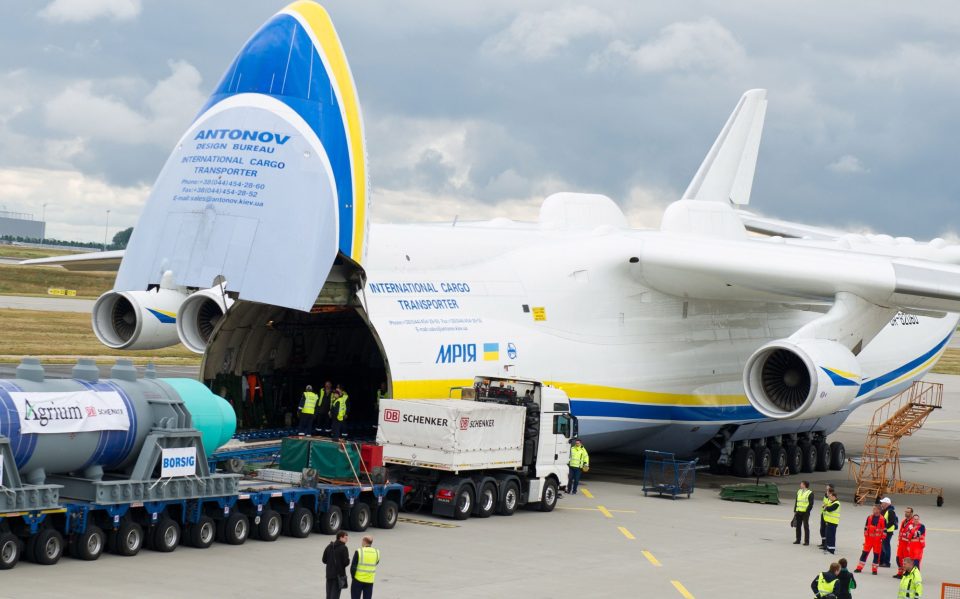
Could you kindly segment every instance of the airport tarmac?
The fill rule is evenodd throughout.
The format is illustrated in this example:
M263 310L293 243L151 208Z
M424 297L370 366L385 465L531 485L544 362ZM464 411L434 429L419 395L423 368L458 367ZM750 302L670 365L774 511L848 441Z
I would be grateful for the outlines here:
M384 598L601 597L732 599L743 597L810 597L809 582L832 561L844 555L854 567L860 553L863 522L870 508L852 505L853 482L845 471L793 476L774 480L781 486L780 506L720 501L719 485L743 480L700 473L692 499L644 498L641 489L642 472L623 457L594 455L594 469L585 477L583 494L564 496L554 514L523 510L509 518L472 519L459 522L408 513L394 530L369 529L383 555L376 579L376 598ZM314 535L304 540L283 537L273 544L251 541L237 547L217 544L203 551L183 546L170 555L145 551L133 559L106 555L93 564L66 558L51 568L24 563L0 575L0 596L5 597L228 597L317 597L323 594L324 567L319 558L330 537ZM913 505L929 529L923 568L926 596L939 597L940 581L960 581L960 377L931 375L928 380L947 383L943 409L935 413L917 436L903 442L903 475L911 480L945 486L946 505L938 509L932 496L893 496L898 513ZM836 484L843 504L836 556L825 555L813 546L819 542L815 512L812 518L812 546L793 546L793 531L789 526L796 486L801 477L812 480L818 506L824 482ZM895 598L898 590L893 570L881 569L881 575L860 574L854 598ZM858 456L874 405L859 409L833 439L844 441L850 457ZM361 533L350 533L350 552L359 545Z
M91 313L96 300L58 297L20 296L0 295L0 308L7 309L15 309L43 311Z

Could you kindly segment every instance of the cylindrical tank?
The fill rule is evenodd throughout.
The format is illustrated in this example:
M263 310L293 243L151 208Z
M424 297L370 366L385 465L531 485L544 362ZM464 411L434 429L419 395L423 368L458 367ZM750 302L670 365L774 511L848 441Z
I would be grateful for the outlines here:
M210 454L229 440L235 432L236 420L231 406L200 383L187 379L158 379L150 366L144 378L138 378L130 360L119 360L112 370L110 379L99 379L99 372L93 360L80 360L74 368L71 379L46 379L38 359L25 358L18 367L16 379L0 380L0 434L9 437L17 466L26 481L32 484L42 484L47 474L79 473L86 478L100 479L104 471L121 472L136 461L146 437L153 428L177 429L194 428L201 433L205 451Z

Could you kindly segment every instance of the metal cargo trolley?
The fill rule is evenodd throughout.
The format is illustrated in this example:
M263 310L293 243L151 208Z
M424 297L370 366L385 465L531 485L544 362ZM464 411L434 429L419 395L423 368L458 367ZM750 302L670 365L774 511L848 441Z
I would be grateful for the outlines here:
M648 496L648 493L656 493L661 496L669 495L674 499L680 494L686 494L688 499L694 490L697 459L690 461L676 460L673 453L646 450L644 457L644 469L643 488L644 496Z

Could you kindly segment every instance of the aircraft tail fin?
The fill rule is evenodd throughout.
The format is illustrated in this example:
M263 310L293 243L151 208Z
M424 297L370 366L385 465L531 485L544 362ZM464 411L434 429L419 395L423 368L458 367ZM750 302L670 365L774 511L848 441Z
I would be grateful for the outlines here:
M737 205L745 205L749 203L767 103L765 89L754 89L744 93L683 195L681 199L731 202Z

